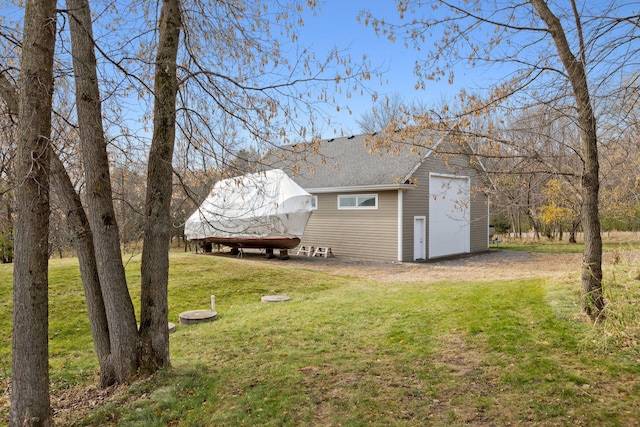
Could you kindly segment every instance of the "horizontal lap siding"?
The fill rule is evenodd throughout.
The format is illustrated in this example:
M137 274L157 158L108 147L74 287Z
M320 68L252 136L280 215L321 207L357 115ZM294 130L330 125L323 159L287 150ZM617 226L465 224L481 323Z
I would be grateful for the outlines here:
M483 191L487 186L477 169L470 164L470 158L465 155L450 155L444 156L437 154L432 154L417 170L412 177L417 180L416 188L405 191L404 200L403 219L405 224L403 230L403 261L413 261L413 220L414 216L426 216L428 225L429 185L429 173L445 174L471 177L471 209L470 252L476 252L488 249L488 199ZM429 241L429 231L427 226L425 241ZM427 244L427 257L429 257Z
M471 199L471 225L470 248L471 252L475 252L487 250L489 245L488 240L488 229L489 225L488 208L488 198L486 194L478 191L472 192ZM474 180L472 176L472 191L476 184L480 185L479 180Z
M378 209L337 210L337 193L325 194L318 194L318 209L313 212L306 228L301 244L308 246L322 246L331 247L334 256L339 257L389 261L397 259L397 191L378 192ZM339 193L342 194L375 194L372 192L364 193Z
M425 229L428 236L428 202L429 196L428 173L426 176L426 180L421 172L424 167L424 163L415 174L419 175L419 180L416 187L405 191L403 197L403 237L403 261L408 262L414 261L414 217L419 216L424 216L426 220L425 223ZM428 257L428 243L426 246L427 255Z

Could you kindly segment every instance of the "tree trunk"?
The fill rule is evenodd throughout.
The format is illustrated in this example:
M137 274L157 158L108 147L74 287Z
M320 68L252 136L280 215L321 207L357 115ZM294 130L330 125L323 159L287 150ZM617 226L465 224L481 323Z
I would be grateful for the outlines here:
M602 293L602 244L598 202L599 190L599 166L596 125L596 120L591 103L589 89L586 76L584 58L582 54L579 60L572 53L560 21L550 10L544 0L530 0L547 26L556 46L560 58L568 74L573 90L578 112L578 123L580 130L582 162L583 160L581 222L584 232L585 243L583 255L582 273L583 308L593 321L601 319L604 314L605 305ZM576 22L579 36L581 32L580 22L576 13ZM580 45L582 50L584 45L583 40L579 37ZM571 2L575 11L575 2Z
M176 111L175 107L178 84L176 72L176 65L181 23L180 0L165 0L162 7L160 22L160 36L156 61L155 81L154 128L147 173L147 190L141 274L141 367L143 371L154 372L159 368L170 364L169 354L168 319L168 282L170 230L170 205L172 193L172 160L174 147Z
M535 214L531 208L529 208L526 213L529 218L529 219L534 230L534 236L536 240L539 240L542 232L541 227L539 222L536 218Z
M87 0L67 0L71 38L76 91L76 105L86 184L86 197L89 214L89 221L93 235L97 267L108 324L112 362L117 382L126 382L137 373L138 362L137 354L138 336L134 309L128 290L120 247L120 240L113 202L107 148L102 125L101 106L96 70L96 63L89 5Z
M115 383L116 379L114 370L110 360L110 347L108 323L98 274L92 235L89 225L88 220L80 199L62 163L56 153L52 151L51 158L51 181L53 189L57 194L63 209L66 214L67 226L71 234L73 243L78 257L80 270L84 289L93 340L100 367L100 386L104 388Z
M48 426L52 424L49 395L48 342L48 233L50 208L49 201L49 143L51 132L51 121L53 86L53 61L56 29L55 0L30 0L26 2L20 78L20 100L18 117L16 174L18 185L16 191L15 254L13 290L12 373L12 388L10 418L10 426Z
M573 219L571 227L569 242L573 244L577 243L576 236L577 231L580 224L580 220Z
M114 383L115 378L109 357L110 350L107 321L98 278L92 234L88 222L81 200L56 152L52 150L50 154L50 183L53 191L57 193L63 210L66 212L67 226L72 236L71 239L78 257L94 344L100 365L100 387L106 387ZM7 105L9 115L18 119L18 93L16 87L2 74L0 80L0 95Z

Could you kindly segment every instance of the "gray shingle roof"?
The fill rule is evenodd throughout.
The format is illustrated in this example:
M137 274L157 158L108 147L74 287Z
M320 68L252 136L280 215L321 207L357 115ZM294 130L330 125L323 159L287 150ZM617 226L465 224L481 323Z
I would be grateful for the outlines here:
M430 148L439 143L445 133L434 131L418 140L398 141L378 135L361 135L336 138L284 147L267 157L266 162L270 167L282 169L304 188L311 189L342 187L359 187L393 185L401 184L407 179L430 152Z

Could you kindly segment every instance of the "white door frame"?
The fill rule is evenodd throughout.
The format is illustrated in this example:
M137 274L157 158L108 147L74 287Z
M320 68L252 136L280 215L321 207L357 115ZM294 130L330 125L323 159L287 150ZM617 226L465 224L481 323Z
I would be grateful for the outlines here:
M414 216L414 234L413 238L414 242L413 259L414 261L419 260L426 260L426 216Z
M470 197L471 186L470 177L435 173L429 173L430 196L429 217L429 258L470 252L470 230L471 226ZM456 183L461 183L464 190L462 194L455 191ZM435 186L436 181L444 180L449 182L441 188ZM456 198L462 202L460 209L449 206L453 200L454 207L457 203ZM438 210L442 208L446 210Z

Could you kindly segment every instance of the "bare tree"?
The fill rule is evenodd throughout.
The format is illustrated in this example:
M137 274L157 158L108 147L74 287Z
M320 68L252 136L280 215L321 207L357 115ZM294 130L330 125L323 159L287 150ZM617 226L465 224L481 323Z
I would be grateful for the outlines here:
M142 257L140 338L142 347L141 358L141 369L151 372L169 365L168 308L169 245L171 234L171 224L170 205L172 197L173 157L176 121L176 97L178 88L177 67L177 58L182 22L180 4L180 0L163 0L160 21L160 37L157 53L155 79L154 128L147 175L147 193L145 209L144 243Z
M66 221L72 243L76 250L84 288L93 340L100 366L100 385L105 387L114 383L115 379L109 356L110 350L108 327L97 270L92 235L80 197L71 181L63 163L56 152L52 149L51 153L50 180L52 188L59 200L61 210ZM0 96L7 106L7 114L18 119L18 103L19 95L17 90L5 76L0 76L0 79L4 79L5 87Z
M547 187L551 181L563 181L555 184L555 188L569 189L573 192L564 207L575 206L568 201L579 201L582 166L575 154L579 145L575 124L564 115L543 106L537 106L520 110L511 117L499 119L506 123L500 134L495 134L493 144L482 144L478 146L478 154L485 157L485 165L493 176L494 185L498 190L493 200L493 208L502 208L508 211L516 228L519 224L519 218L526 217L537 239L543 234L554 238L557 230L560 236L565 229L570 232L570 240L575 243L575 234L580 223L579 204L570 222L553 231L547 226L545 231L542 226L550 224L552 205L558 206L558 200L549 201ZM499 138L500 143L495 142Z
M428 79L454 79L453 66L466 61L474 68L486 64L496 77L496 85L483 97L463 91L460 96L461 113L452 115L444 110L441 120L451 126L455 124L463 137L471 128L470 124L484 112L502 109L503 118L523 107L546 104L576 121L580 144L576 153L581 163L581 224L585 234L585 246L582 265L583 309L593 320L604 317L604 300L602 296L602 247L598 206L599 183L598 127L594 111L594 95L611 91L616 79L620 79L634 63L632 59L637 50L637 16L626 4L610 3L597 4L589 2L580 5L574 0L565 5L554 5L555 13L544 0L533 0L511 5L480 1L441 1L431 7L421 0L397 1L400 18L406 20L394 25L387 16L384 21L366 13L361 14L363 21L393 39L403 37L405 43L427 52L426 57L417 64L416 73L422 85ZM482 135L490 138L496 134L495 123L485 128ZM433 34L440 36L428 50L425 45ZM477 136L478 129L472 129Z
M53 85L53 64L56 28L55 10L56 2L52 0L30 0L26 2L23 46L21 62L20 83L21 88L18 115L16 175L19 183L16 190L15 255L14 274L12 350L12 390L10 416L10 425L15 427L30 426L48 426L52 424L49 395L48 343L48 238L49 216L49 163Z
M121 242L125 252L135 252L138 244L142 240L144 225L144 209L146 181L145 176L144 164L140 164L129 159L121 159L111 156L111 171L113 195L117 218L117 222L119 226Z
M600 140L602 157L601 168L601 213L603 220L603 228L608 231L618 229L637 231L640 227L640 159L640 99L637 95L639 89L637 80L638 76L631 75L627 80L627 85L610 98L604 101L599 109L600 124L603 129Z
M15 142L16 126L19 101L14 82L10 80L8 73L4 70L0 70L0 100L4 101L4 110L0 120L0 263L13 263L13 245L14 211L15 207L14 198L15 167L14 163L16 147Z
M109 162L102 121L102 111L98 82L90 8L87 0L67 0L72 41L73 64L75 72L76 100L80 140L82 147L87 202L89 209L88 217L93 236L97 270L108 323L110 346L109 356L117 382L126 382L135 375L138 367L137 348L138 333L133 305L129 294L121 255L119 234L112 195Z
M114 367L110 356L111 348L108 323L97 266L93 238L88 219L80 198L73 185L62 162L54 151L51 157L51 179L53 188L60 201L79 263L93 340L100 368L100 386L106 387L116 382Z
M404 100L397 92L390 96L386 96L378 100L378 103L373 106L370 111L363 113L360 118L356 120L361 132L368 134L373 134L381 131L389 126L397 127L404 118L406 114L407 107Z
M169 240L173 147L177 123L182 145L208 155L223 152L223 159L234 159L238 147L226 145L226 141L237 141L238 128L255 141L271 144L286 138L288 126L299 129L301 138L307 135L300 116L314 113L314 101L300 101L299 94L312 92L313 85L345 80L344 76L354 76L354 69L348 69L342 77L336 74L321 75L323 67L330 61L346 64L334 52L326 62L314 63L313 56L298 56L294 65L282 59L281 46L271 33L272 24L289 37L293 34L292 11L301 12L301 5L271 15L260 5L223 2L212 4L167 0L164 4L160 27L151 20L134 19L144 26L136 37L145 42L141 51L131 55L126 41L122 50L105 51L94 38L88 0L68 0L66 10L71 38L71 56L61 55L60 64L72 58L76 108L73 113L65 96L59 97L61 109L57 110L61 135L56 141L79 141L79 147L66 143L53 152L51 174L79 256L96 349L100 361L102 386L127 381L136 375L148 373L168 364L167 305L168 244ZM154 100L154 134L148 172L143 280L141 330L139 335L122 263L119 231L113 199L109 147L126 151L128 147L118 147L119 139L129 141L134 131L125 129L116 99L127 99L129 90L135 90L143 101L151 95ZM82 153L83 168L72 169L66 158ZM189 29L184 49L179 49L180 30ZM106 126L122 129L121 134L107 139ZM190 25L182 25L180 18L186 10ZM229 126L215 127L221 117L228 120ZM114 111L103 111L103 98ZM101 87L112 91L101 99ZM60 74L60 82L67 83L69 75ZM148 84L150 74L156 76L154 86ZM150 52L157 52L156 61L149 58ZM82 188L84 200L74 191ZM4 99L5 82L11 82L3 78L2 93ZM218 172L223 173L227 165L223 163ZM20 51L16 37L14 49ZM217 55L225 60L210 60ZM210 49L212 55L200 54ZM305 110L298 115L297 106ZM123 40L131 36L123 32ZM88 207L86 216L82 203ZM97 61L96 51L103 61Z
M430 116L431 114L428 104L417 101L410 101L403 99L399 93L395 93L381 98L375 98L377 102L372 107L370 110L362 114L360 118L356 120L361 132L367 134L374 134L389 128L396 130L412 126Z
M544 22L555 44L558 55L566 71L566 76L570 82L577 107L582 159L584 166L582 176L582 225L585 235L585 245L582 266L582 286L584 299L583 308L594 321L604 314L604 301L602 293L602 243L598 201L599 195L599 164L596 122L586 72L586 62L585 41L582 35L581 17L578 15L575 0L570 1L574 11L575 25L578 31L579 52L576 58L566 37L565 31L560 20L549 8L544 0L530 0Z

